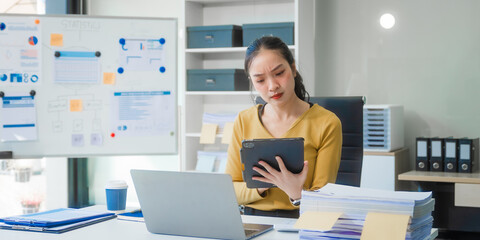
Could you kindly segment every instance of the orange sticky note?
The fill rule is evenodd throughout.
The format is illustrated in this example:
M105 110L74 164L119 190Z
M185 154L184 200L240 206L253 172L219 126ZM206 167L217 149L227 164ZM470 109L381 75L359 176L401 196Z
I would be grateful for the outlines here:
M50 45L53 46L63 46L63 34L53 33L52 32L50 39Z
M80 99L74 99L70 100L70 111L73 112L81 112L82 110L82 100Z
M293 228L300 229L318 231L326 231L331 230L333 226L338 219L342 214L341 212L321 212L305 211L299 218L295 224Z
M115 83L115 79L116 77L115 73L111 72L104 72L103 75L103 84L108 84L113 85Z
M409 215L388 214L382 213L374 213L372 212L367 214L363 228L361 236L361 240L382 240L386 239L393 240L404 240L406 236L406 233L410 217Z
M223 144L229 144L231 140L233 132L233 122L226 122L224 126L222 139L221 142Z
M203 144L213 144L215 143L215 139L218 126L217 124L203 124L202 127L200 139L200 143Z

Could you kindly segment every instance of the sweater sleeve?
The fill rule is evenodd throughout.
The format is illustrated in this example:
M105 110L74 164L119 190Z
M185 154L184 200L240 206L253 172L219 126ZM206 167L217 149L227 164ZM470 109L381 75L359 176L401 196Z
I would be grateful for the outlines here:
M236 119L234 123L234 127L231 141L228 148L228 159L226 169L226 173L231 175L233 182L238 204L244 205L263 199L263 197L258 193L257 189L251 189L246 187L246 184L243 179L242 170L242 166L240 157L240 153L241 143L243 139L243 126L240 114Z
M313 178L312 185L310 190L314 190L318 189L322 187L328 183L335 183L340 163L341 156L342 140L342 128L341 123L337 116L332 115L331 120L325 126L322 130L321 146L319 150L318 150L315 168L315 172Z

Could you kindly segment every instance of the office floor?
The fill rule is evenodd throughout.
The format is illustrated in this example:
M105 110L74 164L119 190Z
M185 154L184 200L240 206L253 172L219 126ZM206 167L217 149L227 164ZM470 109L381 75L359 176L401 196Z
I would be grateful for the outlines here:
M468 232L450 231L440 230L439 233L438 238L437 236L436 240L476 240L480 239L480 232L476 233Z

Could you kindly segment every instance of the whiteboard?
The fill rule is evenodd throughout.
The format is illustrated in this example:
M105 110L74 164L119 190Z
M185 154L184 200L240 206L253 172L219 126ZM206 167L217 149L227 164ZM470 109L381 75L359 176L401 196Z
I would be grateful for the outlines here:
M14 158L56 156L75 157L111 155L136 155L173 154L177 153L178 136L177 125L177 19L70 16L16 15L0 15L0 96L4 95L0 106L0 151L13 151Z

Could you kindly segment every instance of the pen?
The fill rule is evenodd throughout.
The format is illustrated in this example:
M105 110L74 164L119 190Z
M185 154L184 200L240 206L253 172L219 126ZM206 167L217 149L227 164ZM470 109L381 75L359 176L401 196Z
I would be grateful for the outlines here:
M136 213L141 211L141 209L137 209L133 210L125 213Z

